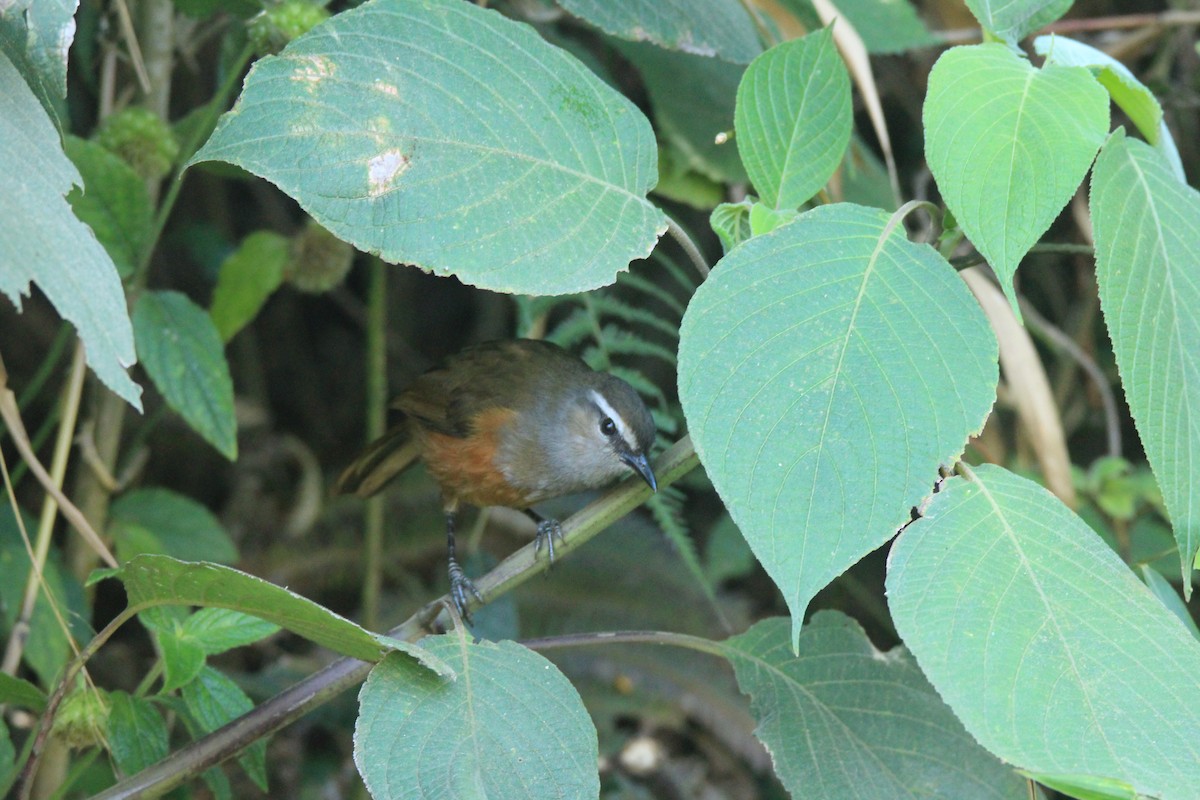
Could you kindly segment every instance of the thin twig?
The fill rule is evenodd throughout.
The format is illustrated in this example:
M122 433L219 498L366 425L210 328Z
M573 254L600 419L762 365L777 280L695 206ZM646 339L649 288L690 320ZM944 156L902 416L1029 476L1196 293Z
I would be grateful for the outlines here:
M117 0L115 5L122 35L129 49L130 59L132 63L141 88L143 92L149 92L151 88L150 81L128 6L125 0Z
M10 487L9 492L12 513L17 516L30 561L30 572L26 580L23 598L13 635L8 642L0 671L15 676L27 636L15 634L29 629L38 597L44 595L66 639L74 649L75 644L69 627L60 612L58 602L46 584L44 574L49 552L58 506L51 495L44 498L35 544L31 545ZM59 428L50 473L53 484L61 488L69 459L86 367L83 349L81 343L76 349L67 383L63 390Z
M103 560L111 567L117 567L117 561L79 509L66 497L34 453L13 393L7 386L7 373L0 357L0 415L7 425L14 443L18 451L46 492L50 494L58 504L64 516Z
M1112 388L1103 372L1095 362L1070 336L1047 320L1025 297L1018 297L1022 313L1028 327L1048 339L1079 365L1092 381L1101 398L1106 424L1108 455L1119 458L1122 451L1122 440L1117 405Z

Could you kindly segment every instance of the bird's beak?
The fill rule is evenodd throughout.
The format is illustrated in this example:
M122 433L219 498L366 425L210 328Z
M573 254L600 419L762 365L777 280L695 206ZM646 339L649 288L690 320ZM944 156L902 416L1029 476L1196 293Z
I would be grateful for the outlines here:
M624 453L620 455L621 460L638 474L650 487L655 493L657 490L656 479L648 460L647 456L643 454Z

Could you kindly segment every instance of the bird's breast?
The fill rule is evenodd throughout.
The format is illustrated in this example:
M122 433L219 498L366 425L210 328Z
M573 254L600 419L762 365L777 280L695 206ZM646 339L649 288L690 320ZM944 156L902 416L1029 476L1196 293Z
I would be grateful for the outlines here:
M527 487L509 479L503 466L502 439L516 417L516 412L502 408L485 411L475 417L472 434L466 437L458 437L427 430L422 432L422 454L428 471L440 487L447 507L455 507L461 502L483 507L495 505L524 508L537 501Z

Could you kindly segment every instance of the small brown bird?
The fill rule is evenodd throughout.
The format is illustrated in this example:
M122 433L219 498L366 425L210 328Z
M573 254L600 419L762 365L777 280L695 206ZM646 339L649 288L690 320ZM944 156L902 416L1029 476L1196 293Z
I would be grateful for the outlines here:
M655 437L655 425L642 399L628 383L610 374L594 371L578 358L549 342L524 339L490 342L469 347L421 376L391 403L406 418L373 443L340 475L334 490L368 498L420 456L441 489L446 520L451 597L465 618L469 594L483 598L455 559L455 521L460 504L521 508L538 523L536 549L546 546L552 563L554 538L562 538L560 523L537 515L529 507L552 498L603 487L632 470L656 491L656 480L647 458Z

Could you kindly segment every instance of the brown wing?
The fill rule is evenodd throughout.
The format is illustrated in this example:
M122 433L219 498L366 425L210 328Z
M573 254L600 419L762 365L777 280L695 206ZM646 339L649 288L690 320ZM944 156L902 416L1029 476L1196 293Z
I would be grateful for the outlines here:
M448 359L444 364L423 374L393 402L392 406L419 422L427 430L461 438L469 436L474 432L477 418L483 413L503 409L515 410L527 407L530 399L543 390L545 380L562 380L564 374L590 370L582 361L556 345L541 341L521 339L489 342L469 347Z

